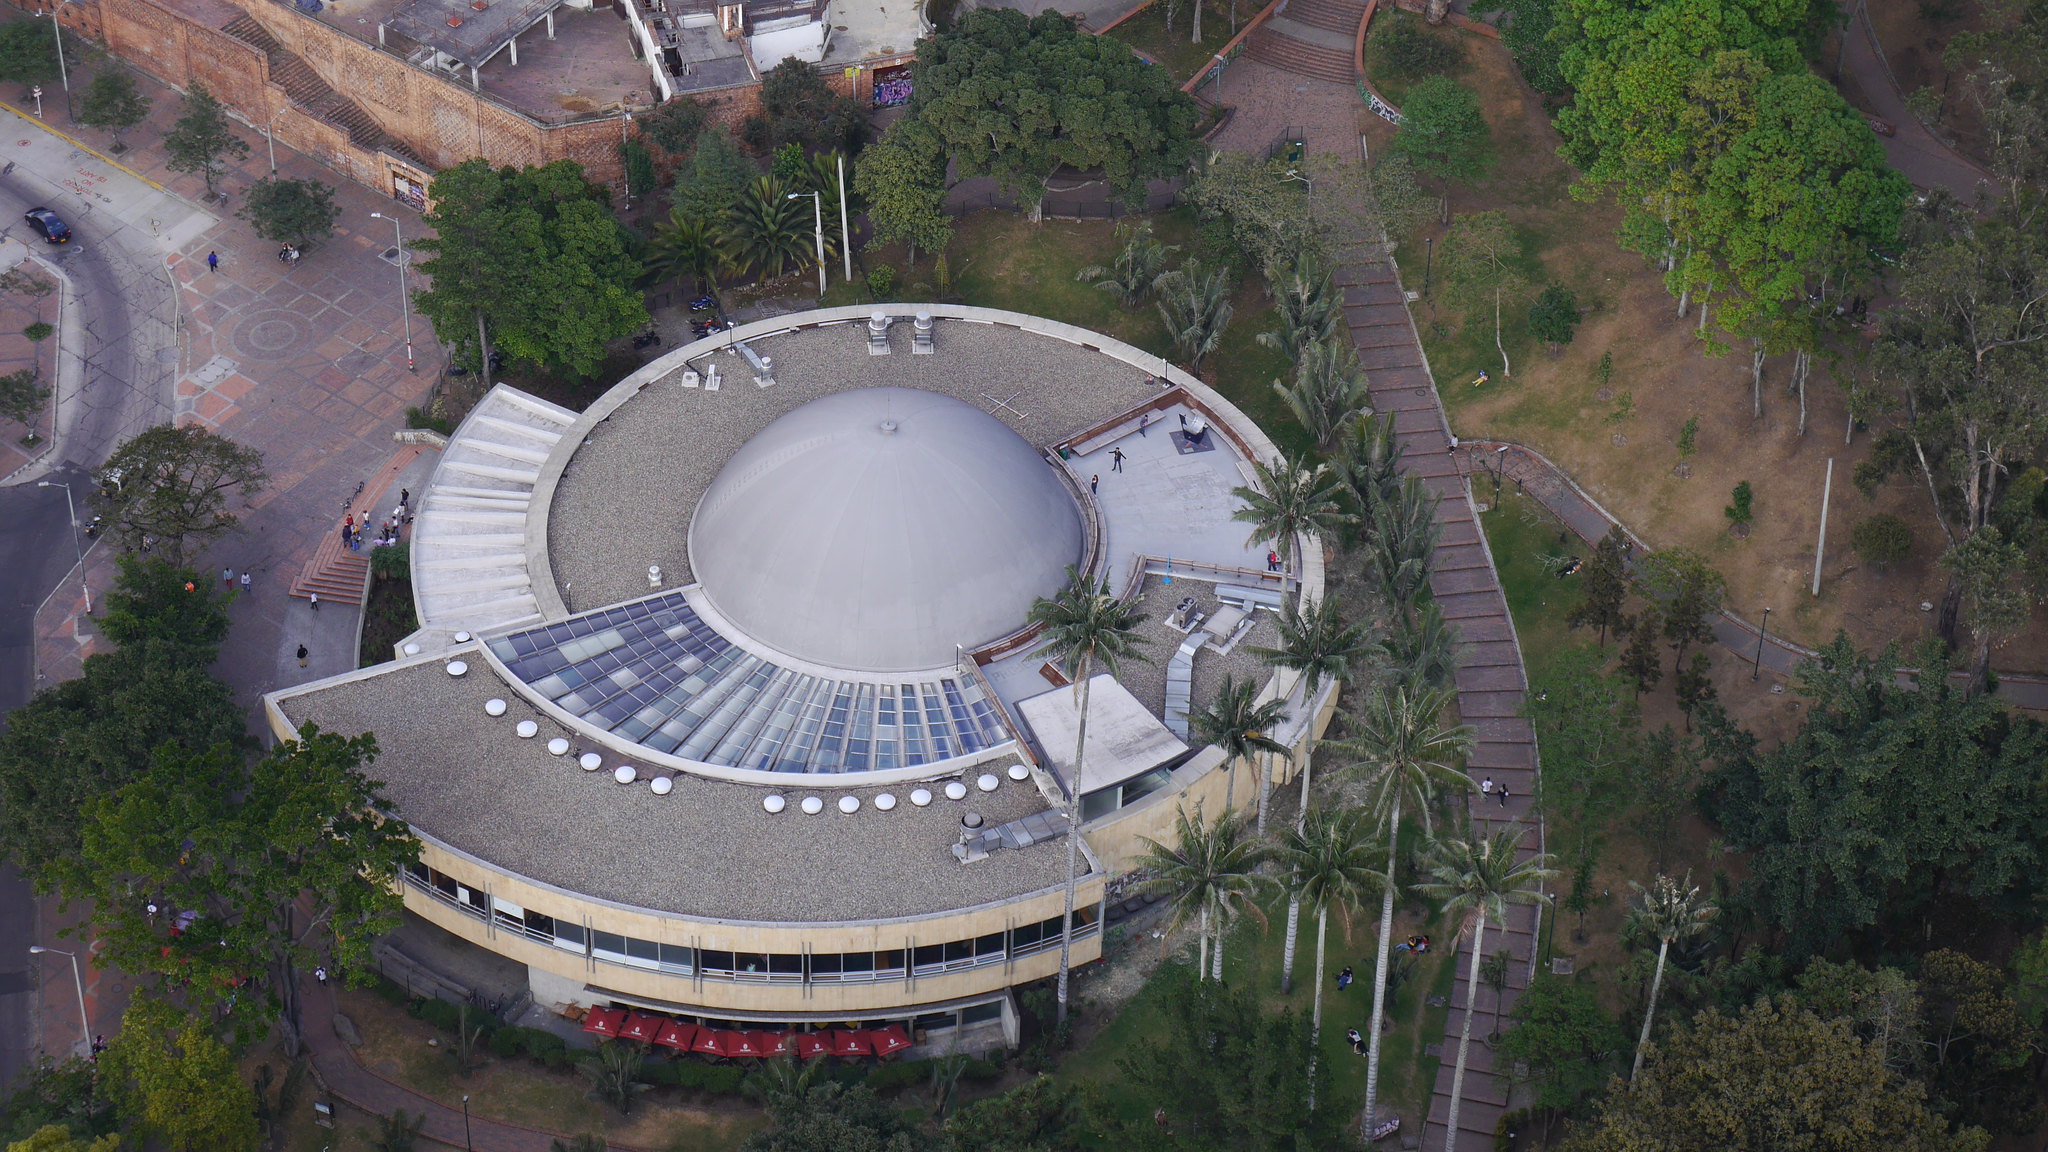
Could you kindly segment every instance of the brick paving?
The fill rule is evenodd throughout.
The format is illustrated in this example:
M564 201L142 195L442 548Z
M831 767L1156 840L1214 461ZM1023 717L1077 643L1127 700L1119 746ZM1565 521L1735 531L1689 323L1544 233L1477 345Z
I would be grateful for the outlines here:
M0 294L0 375L31 368L36 369L43 387L50 388L55 375L56 338L52 336L36 343L22 333L25 328L37 322L57 324L61 305L56 278L26 253L22 243L10 241L0 244L0 275L8 272L52 286L52 291L41 297L22 292ZM12 421L0 422L0 477L9 475L50 449L50 412L48 404L25 426ZM24 435L32 429L40 437L34 446L22 444Z

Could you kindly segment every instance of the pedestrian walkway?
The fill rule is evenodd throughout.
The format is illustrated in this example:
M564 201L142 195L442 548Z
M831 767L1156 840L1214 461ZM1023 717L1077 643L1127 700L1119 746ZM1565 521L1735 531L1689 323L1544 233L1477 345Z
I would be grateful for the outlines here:
M1889 163L1920 189L1946 188L1966 204L1973 203L1980 181L1995 195L1999 187L1989 172L1939 139L1908 110L1903 93L1899 89L1883 56L1865 6L1861 6L1842 32L1842 81L1853 104L1893 127L1893 135L1878 137Z
M1612 515L1555 463L1527 446L1499 441L1461 442L1456 457L1461 472L1467 476L1488 475L1516 484L1590 546L1615 526L1620 526L1633 545L1637 556L1646 556L1653 551L1643 539ZM1762 635L1757 624L1724 610L1714 621L1714 637L1738 659L1755 662L1760 669L1788 679L1814 651L1782 637ZM2014 672L1997 674L1996 696L2014 706L2031 710L2048 710L2048 677Z

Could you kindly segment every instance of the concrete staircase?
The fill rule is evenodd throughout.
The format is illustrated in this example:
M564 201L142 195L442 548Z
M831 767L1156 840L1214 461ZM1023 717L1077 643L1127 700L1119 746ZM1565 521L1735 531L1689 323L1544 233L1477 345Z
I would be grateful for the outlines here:
M359 605L364 601L370 570L367 541L362 551L352 551L342 542L338 523L324 534L313 559L293 583L290 593L293 597L309 599L316 593L320 601L348 605Z
M354 143L369 151L386 150L418 163L420 159L388 135L362 106L332 89L306 61L281 45L255 18L242 13L222 27L223 32L267 54L269 80L282 88L295 106L347 132Z
M1365 3L1352 0L1292 0L1281 13L1266 21L1247 42L1246 51L1251 58L1287 72L1347 85L1355 83L1354 50L1356 33L1365 11Z

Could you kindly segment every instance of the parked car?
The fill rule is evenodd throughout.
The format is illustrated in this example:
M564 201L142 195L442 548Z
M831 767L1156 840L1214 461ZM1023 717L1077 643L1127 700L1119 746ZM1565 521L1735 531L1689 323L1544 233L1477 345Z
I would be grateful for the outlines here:
M1886 137L1894 136L1896 132L1895 126L1889 122L1875 117L1867 117L1867 122L1872 131L1878 135Z
M57 244L68 243L72 238L72 232L68 225L53 211L45 207L34 207L25 214L25 219L31 228L44 238L48 243Z

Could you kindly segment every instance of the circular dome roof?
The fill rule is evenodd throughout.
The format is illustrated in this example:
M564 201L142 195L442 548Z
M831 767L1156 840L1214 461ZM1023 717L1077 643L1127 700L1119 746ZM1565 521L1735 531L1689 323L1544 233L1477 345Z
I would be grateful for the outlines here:
M690 561L708 599L730 622L763 643L800 658L839 668L894 672L951 665L957 646L985 643L1021 626L1034 599L1055 592L1082 549L1082 527L1076 505L1039 452L995 417L955 398L893 386L843 392L817 399L776 419L732 456L702 497L690 528Z

